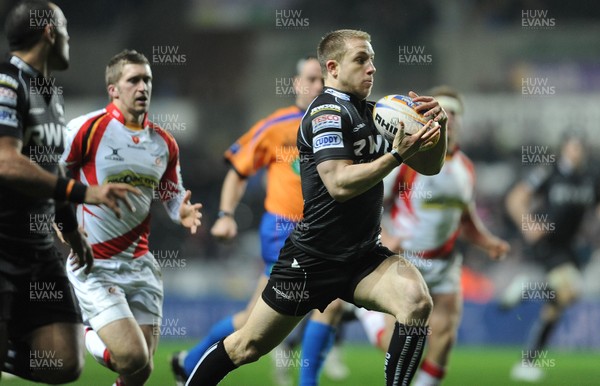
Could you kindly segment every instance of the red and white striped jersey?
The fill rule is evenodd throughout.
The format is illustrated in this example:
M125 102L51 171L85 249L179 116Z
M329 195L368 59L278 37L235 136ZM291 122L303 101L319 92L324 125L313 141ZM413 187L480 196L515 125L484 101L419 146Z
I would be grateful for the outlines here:
M103 205L99 206L82 204L77 207L78 222L86 231L96 259L115 259L126 260L139 257L148 252L148 241L151 203L154 199L163 202L172 220L179 223L179 210L184 194L179 164L179 151L175 139L168 133L145 118L142 128L126 125L122 114L112 102L105 108L74 119L67 125L66 144L61 161L71 172L74 177L83 183L88 185L120 182L129 184L139 189L142 194L138 196L129 193L129 198L136 211L132 212L122 206L122 219L118 219L110 209Z
M452 156L447 156L440 173L432 176L421 175L405 164L401 165L398 172L392 177L394 182L386 185L386 196L394 199L391 211L391 226L390 233L401 240L401 248L406 251L413 251L421 257L445 257L452 251L460 230L460 220L463 212L474 199L475 174L473 164L462 151L456 150Z

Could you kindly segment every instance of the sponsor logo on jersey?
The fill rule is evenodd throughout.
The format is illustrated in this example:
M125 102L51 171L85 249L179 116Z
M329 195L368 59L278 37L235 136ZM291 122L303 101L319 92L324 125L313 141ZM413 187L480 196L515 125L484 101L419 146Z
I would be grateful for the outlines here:
M112 151L112 153L104 157L105 160L120 161L124 161L124 158L119 155L118 152L122 148L113 148L109 146L108 146Z
M31 107L28 113L30 114L28 115L40 115L44 113L45 111L45 109L41 107L33 107L32 109Z
M18 87L18 81L12 77L6 74L0 74L0 85L6 85L14 89L17 89Z
M25 132L23 142L27 144L31 142L36 145L45 146L63 147L63 132L65 129L63 125L50 122L28 127Z
M4 125L14 127L18 127L18 121L16 113L16 110L12 108L3 106L0 106L0 125Z
M354 127L352 131L355 132L359 131L359 130L367 125L364 123L365 122L361 123Z
M154 176L135 173L134 171L128 170L124 170L117 174L109 176L105 178L104 183L124 183L129 184L135 187L141 186L146 187L153 189L157 187L160 181Z
M127 144L128 149L129 148L141 150L146 150L146 147L142 145L135 145Z
M310 116L314 115L319 112L324 111L333 111L340 112L341 110L340 106L335 104L324 104L313 108L310 112Z
M331 89L326 89L325 92L343 100L350 101L350 96L344 93Z
M0 103L8 106L15 107L16 107L17 103L17 96L16 92L12 89L5 87L0 87Z
M341 122L341 118L339 115L329 114L325 114L320 116L313 119L312 122L312 132L315 133L327 128L334 128L341 129L342 125Z
M327 132L315 136L313 139L313 149L315 153L319 151L324 149L337 148L343 148L343 138L341 133L331 132Z

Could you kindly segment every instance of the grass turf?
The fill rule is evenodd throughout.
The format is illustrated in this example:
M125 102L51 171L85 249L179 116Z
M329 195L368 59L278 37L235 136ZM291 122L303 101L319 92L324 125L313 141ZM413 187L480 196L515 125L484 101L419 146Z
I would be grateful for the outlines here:
M519 359L521 348L480 347L458 347L454 351L445 386L487 385L517 385L525 383L512 382L509 378L510 369ZM546 377L540 385L600 385L600 374L598 367L600 352L563 352L550 350L547 355L548 362L554 366L546 368ZM351 371L349 378L343 381L335 382L322 375L321 386L371 386L384 385L383 368L383 353L365 345L344 345L343 356ZM242 367L231 374L220 384L224 386L264 386L275 385L272 379L273 361L268 355L256 363ZM152 386L169 386L174 384L168 361L170 354L174 351L190 347L194 342L176 341L161 341L155 360L155 369L147 385ZM69 385L94 386L111 386L115 379L115 374L101 366L88 356L83 374L78 381ZM0 383L9 386L33 385L33 383L17 379L7 379L3 378ZM299 368L295 367L291 370L297 373Z

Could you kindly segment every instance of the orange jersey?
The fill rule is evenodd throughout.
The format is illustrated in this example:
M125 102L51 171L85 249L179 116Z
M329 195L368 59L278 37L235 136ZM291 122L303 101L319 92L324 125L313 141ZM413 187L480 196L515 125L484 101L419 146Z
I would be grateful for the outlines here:
M304 111L294 105L286 108L279 109L267 117L259 121L247 132L234 143L225 153L225 157L238 174L244 177L248 177L254 174L263 167L267 167L267 181L265 207L267 211L295 221L302 219L303 211L303 201L300 182L299 155L296 143L298 130Z

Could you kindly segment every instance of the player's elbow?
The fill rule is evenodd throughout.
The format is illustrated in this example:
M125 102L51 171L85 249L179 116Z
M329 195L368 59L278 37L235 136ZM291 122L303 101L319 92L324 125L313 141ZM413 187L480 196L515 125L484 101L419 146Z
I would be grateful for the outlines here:
M441 170L443 165L443 161L439 163L431 163L423 165L419 170L417 170L420 174L428 176L432 176L438 174Z
M6 157L0 157L0 185L6 185L9 181L14 169L14 160L9 159Z
M330 196L337 202L343 203L353 198L353 196L349 190L339 187L337 187L332 189L328 189Z

